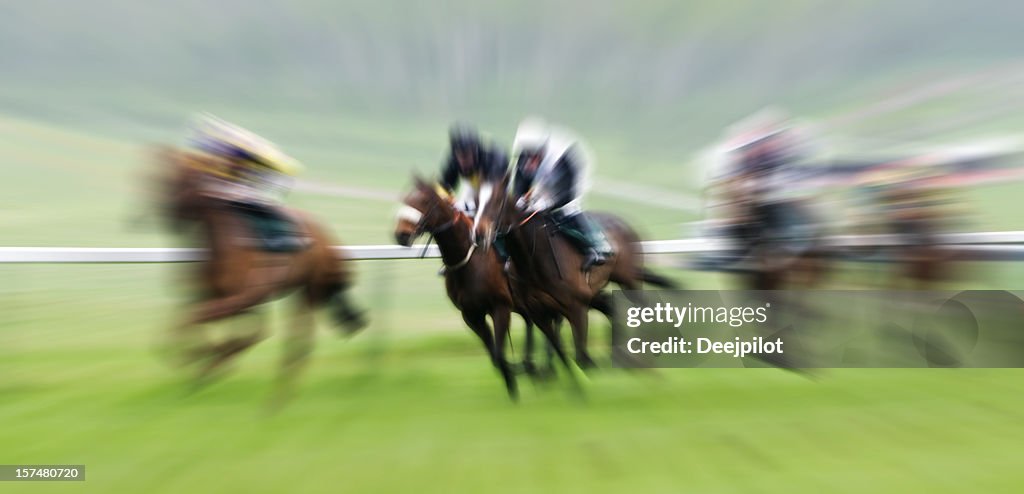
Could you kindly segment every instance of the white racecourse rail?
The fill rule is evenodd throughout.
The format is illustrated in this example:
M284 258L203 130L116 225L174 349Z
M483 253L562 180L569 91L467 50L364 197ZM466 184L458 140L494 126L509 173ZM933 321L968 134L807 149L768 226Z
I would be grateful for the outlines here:
M153 263L192 262L202 260L205 254L204 249L186 248L97 248L75 247L0 247L0 263ZM1024 231L945 234L939 236L937 244L975 253L987 259L1024 259ZM338 252L353 260L438 258L440 254L436 245L407 247L388 245L355 246L335 247ZM718 252L729 250L729 242L720 239L697 238L691 239L647 241L640 243L645 254L689 254ZM881 247L902 245L905 241L898 235L829 236L824 240L829 247Z

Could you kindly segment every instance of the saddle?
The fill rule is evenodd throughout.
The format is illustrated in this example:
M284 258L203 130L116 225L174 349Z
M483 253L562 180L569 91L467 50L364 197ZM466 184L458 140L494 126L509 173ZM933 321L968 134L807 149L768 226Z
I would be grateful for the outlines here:
M242 218L253 234L256 245L261 251L277 253L287 253L305 250L311 243L310 239L294 219L278 209L268 205L253 203L230 202L229 205L231 210Z
M561 235L584 254L591 246L591 240L587 231L583 230L584 226L574 221L569 221L555 213L544 213L542 217L555 227L554 234ZM504 234L497 234L491 244L497 249L500 259L508 259L507 248L505 244ZM600 229L600 233L604 233L599 221L584 211L580 216L586 216L581 220L589 222L596 229Z

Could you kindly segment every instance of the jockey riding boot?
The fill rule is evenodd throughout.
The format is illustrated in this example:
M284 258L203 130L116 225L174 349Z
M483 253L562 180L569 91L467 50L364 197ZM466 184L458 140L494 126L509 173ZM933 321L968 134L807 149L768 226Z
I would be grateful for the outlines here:
M565 222L571 231L570 236L574 237L579 240L584 251L587 256L583 264L583 270L586 271L595 266L605 265L608 256L612 255L613 251L606 237L602 228L583 213L578 213L565 218Z
M510 258L505 240L506 234L500 233L496 233L493 244L495 251L503 265L504 272L507 274L510 269Z

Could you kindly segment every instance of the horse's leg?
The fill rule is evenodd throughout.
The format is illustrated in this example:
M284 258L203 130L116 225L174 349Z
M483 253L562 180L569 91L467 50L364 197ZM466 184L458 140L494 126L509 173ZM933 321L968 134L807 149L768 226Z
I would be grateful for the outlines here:
M245 335L231 337L225 341L215 344L210 347L213 356L203 367L199 375L200 380L207 380L225 364L240 354L268 337L265 312L255 310L251 315L252 322Z
M533 359L535 344L534 342L535 330L533 323L527 315L521 313L525 326L525 344L523 360L522 364L524 372L528 375L533 376L537 376L537 369Z
M554 368L555 354L550 344L545 341L544 347L545 359L545 367L542 369L537 367L537 365L534 361L534 357L536 345L535 340L535 333L537 329L530 318L524 315L523 318L526 325L526 338L525 353L523 363L523 368L525 373L533 378L547 378L554 375ZM560 320L555 324L557 338L557 330Z
M622 349L623 337L619 328L614 319L614 303L611 294L607 292L599 292L591 302L591 307L605 315L609 322L611 340L610 357L613 363L617 364L624 367L638 367L639 363L632 355ZM640 291L642 304L647 305L647 299L641 292ZM623 286L623 290L633 290L638 288Z
M205 338L201 330L201 326L192 324L187 321L182 321L173 325L167 333L169 338L158 347L158 351L165 360L172 366L182 368L208 357L214 353L214 345Z
M288 258L288 262L280 263L276 265L255 267L242 272L242 289L234 292L229 295L205 301L196 308L189 322L193 324L200 324L217 320L232 316L267 300L287 281L290 264L294 260ZM239 269L245 269L245 265L241 265Z
M205 342L198 333L203 324L226 318L240 313L267 299L274 292L274 287L267 288L267 284L253 288L248 288L239 294L206 301L201 303L184 322L177 329L187 364L208 357L213 357L215 361L222 358L227 358L222 355L231 345L226 346ZM189 342L190 337L199 340L196 342ZM258 339L245 347L252 346Z
M546 372L554 376L555 361L557 354L552 344L549 343L545 345L546 353L546 361L547 367ZM564 350L564 345L562 344L561 331L563 320L560 315L552 320L553 332L553 336L560 344Z
M556 377L556 362L557 354L551 343L546 340L544 345L545 353L545 366L536 370L536 376L543 378L551 378ZM564 350L561 338L561 329L563 320L560 315L551 319L552 333L552 337L558 340Z
M579 372L569 360L567 356L558 333L557 327L554 323L560 319L547 317L543 317L534 321L547 340L548 346L562 363L566 370L572 385L575 391L582 394L582 389L576 372Z
M193 323L195 308L218 296L213 290L208 288L200 294L198 298L184 303L177 312L175 320L168 328L166 332L166 340L160 344L159 350L163 357L172 365L178 367L184 367L209 356L212 351L212 345L205 336L200 325ZM211 268L204 264L205 271L200 271L200 275L206 274ZM208 279L204 275L200 279Z
M497 362L495 358L494 347L494 341L492 333L486 322L485 316L482 312L470 311L464 311L462 314L464 321L477 336L481 341L493 365L497 366Z
M490 313L494 328L494 352L495 362L505 381L507 390L511 399L514 401L518 399L518 391L515 376L505 355L505 345L509 329L511 314L510 308L505 306L500 306L493 309Z
M301 299L301 303L297 306L287 333L281 370L274 398L274 406L281 405L291 395L298 377L304 368L312 351L314 339L315 323L313 316L315 305L306 293Z
M566 316L572 329L576 354L575 358L578 365L583 369L590 369L597 366L587 351L588 331L588 312L589 306L585 306L581 304L576 304L567 312Z
M235 315L247 309L263 302L271 296L277 287L270 284L246 287L241 293L209 301L204 303L197 308L188 322L193 325L207 323Z
M351 300L349 294L348 287L342 287L335 292L331 300L333 307L332 315L340 326L345 334L351 335L364 328L369 324L366 315L366 311L357 307Z

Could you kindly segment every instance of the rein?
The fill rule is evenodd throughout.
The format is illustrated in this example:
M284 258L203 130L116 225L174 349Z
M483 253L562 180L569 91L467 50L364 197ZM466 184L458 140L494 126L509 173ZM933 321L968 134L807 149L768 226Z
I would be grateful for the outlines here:
M541 210L536 210L532 213L526 218L520 222L519 222L518 226L523 226L533 219L540 211Z
M445 272L451 272L459 269L467 265L470 261L478 245L475 241L472 241L463 259L459 262L453 265L446 264L442 256L442 262L445 267ZM437 233L441 233L450 229L457 223L460 216L456 215L451 221L431 231L432 235L436 236ZM470 232L470 238L472 238L472 232Z
M427 231L430 235L430 239L436 240L437 234L445 232L453 228L459 221L460 217L465 216L460 213L454 215L452 219L435 228L427 229L424 224L431 215L438 205L434 204L422 218L417 225L417 230L422 231ZM451 265L445 262L442 256L442 262L445 268L444 272L451 272L459 269L467 265L470 261L478 245L474 240L467 251L463 259L458 263ZM431 240L428 240L421 257L425 256L427 248ZM469 236L472 237L472 231Z
M477 247L477 245L474 241L471 245L466 254L463 260L458 263L454 265L449 265L443 262L448 271L452 271L457 270L463 267L468 264L472 257Z
M419 257L421 259L425 258L426 254L431 242L433 241L433 234L429 234L427 241L424 245L423 249Z

